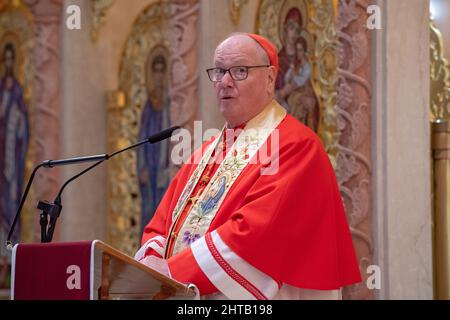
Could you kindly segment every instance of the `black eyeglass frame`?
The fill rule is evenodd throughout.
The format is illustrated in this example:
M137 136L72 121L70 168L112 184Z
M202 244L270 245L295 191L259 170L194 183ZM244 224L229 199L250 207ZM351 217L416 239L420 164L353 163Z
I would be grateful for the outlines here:
M266 67L270 67L272 65L257 65L255 66L234 66L227 69L218 67L206 69L207 75L208 73L208 78L213 82L221 82L223 78L227 72L229 73L231 78L235 81L242 81L246 79L247 79L249 69L256 68ZM246 68L246 74L245 78L241 79L235 79L232 74L230 70L235 68ZM220 69L224 71L223 75L221 80L213 80L211 77L210 72L217 69Z

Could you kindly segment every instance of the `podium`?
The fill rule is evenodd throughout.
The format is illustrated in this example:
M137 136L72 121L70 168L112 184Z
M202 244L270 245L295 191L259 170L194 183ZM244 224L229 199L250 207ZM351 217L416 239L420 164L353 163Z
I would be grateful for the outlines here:
M195 286L183 284L160 273L135 260L131 257L98 240L90 241L54 243L20 244L15 245L12 255L11 294L11 299L23 300L96 300L129 299L197 299Z

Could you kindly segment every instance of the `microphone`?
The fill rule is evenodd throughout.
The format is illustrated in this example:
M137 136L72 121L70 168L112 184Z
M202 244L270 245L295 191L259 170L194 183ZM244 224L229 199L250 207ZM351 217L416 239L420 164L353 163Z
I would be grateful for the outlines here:
M104 161L109 159L123 152L137 147L144 144L148 143L152 144L166 139L170 137L174 131L180 128L179 126L175 126L157 133L149 137L123 149L117 151L109 155L104 155L67 159L52 162L53 166L56 164L63 165L71 163L76 163L88 161L92 161L98 157L100 160L84 170L67 180L60 189L56 198L55 199L53 204L49 204L48 202L40 201L38 205L39 209L47 211L50 216L50 220L48 226L45 217L42 217L41 232L41 242L51 242L57 218L58 218L62 209L61 199L62 193L68 184L79 177L92 169ZM47 231L45 235L45 225L47 227Z
M28 182L9 232L6 242L6 246L7 250L12 251L13 247L11 241L11 237L27 196L33 180L36 173L41 167L50 168L57 166L97 161L95 163L69 179L65 182L59 191L57 196L52 204L45 201L39 201L38 205L38 209L43 210L40 217L41 231L41 242L51 242L57 218L59 217L62 208L61 201L62 192L69 183L85 173L89 171L104 161L109 159L123 152L137 147L147 143L153 144L171 137L174 131L180 128L179 126L173 126L125 148L119 150L109 155L105 154L90 156L70 158L55 160L46 160L36 166L31 175ZM48 220L48 214L50 217L50 223Z
M21 199L20 203L15 216L6 240L6 249L10 251L14 250L13 249L12 243L10 239L11 239L13 231L21 211L30 188L35 175L38 170L39 169L45 165L42 163L38 165L33 169L33 170L28 181L25 191L22 196Z
M47 160L42 162L43 167L50 168L57 166L70 164L88 162L103 160L106 160L108 156L107 154L104 154L100 155L88 156L84 157L70 158L58 160Z

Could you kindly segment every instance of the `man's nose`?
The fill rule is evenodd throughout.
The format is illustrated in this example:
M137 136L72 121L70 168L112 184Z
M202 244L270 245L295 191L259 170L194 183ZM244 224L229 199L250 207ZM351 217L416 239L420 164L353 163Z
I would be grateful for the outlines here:
M226 71L221 81L219 82L224 86L231 86L235 83L234 82L233 78L232 78L229 70Z

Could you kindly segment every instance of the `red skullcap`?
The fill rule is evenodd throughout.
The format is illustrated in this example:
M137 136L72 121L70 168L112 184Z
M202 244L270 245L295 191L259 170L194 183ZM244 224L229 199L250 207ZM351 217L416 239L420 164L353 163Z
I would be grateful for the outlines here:
M256 41L264 50L267 54L269 61L270 65L274 66L276 71L277 74L278 72L279 67L278 58L278 51L274 44L267 39L260 35L254 34L250 34L248 33L247 35Z

